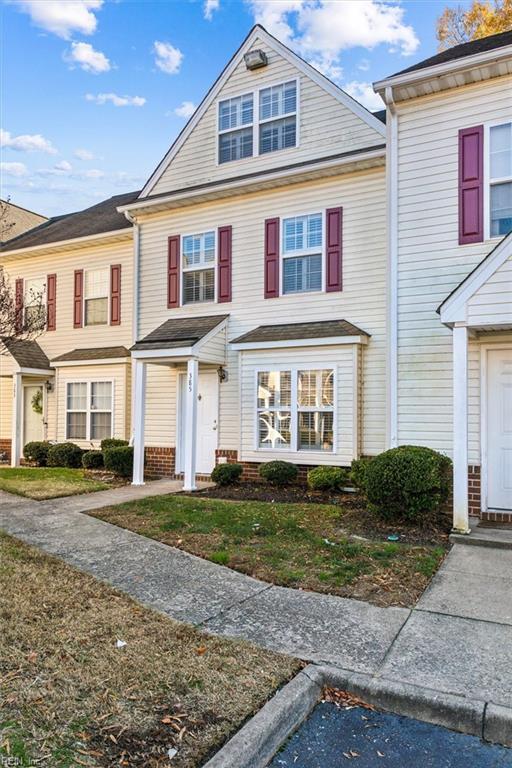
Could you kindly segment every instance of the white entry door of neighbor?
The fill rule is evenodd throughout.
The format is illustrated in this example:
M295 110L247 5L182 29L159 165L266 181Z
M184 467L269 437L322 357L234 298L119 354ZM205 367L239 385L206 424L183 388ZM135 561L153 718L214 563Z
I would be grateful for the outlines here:
M26 385L23 389L24 396L23 399L23 427L22 446L29 442L43 440L44 434L44 428L42 408L43 398L43 387L39 385ZM41 413L38 413L39 409L41 409Z
M215 451L218 445L219 378L216 372L200 372L198 382L197 438L196 473L201 474L209 474L215 466ZM182 472L184 468L184 433L186 398L186 374L180 374L180 383L179 412L178 426L179 432L178 438L179 442L177 469Z
M503 349L488 351L487 434L487 483L488 487L487 496L487 505L489 509L506 510L512 510L512 349Z

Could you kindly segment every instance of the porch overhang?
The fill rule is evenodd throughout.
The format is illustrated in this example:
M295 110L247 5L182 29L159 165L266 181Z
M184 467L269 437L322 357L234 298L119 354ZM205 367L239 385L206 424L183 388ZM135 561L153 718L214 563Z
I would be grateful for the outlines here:
M370 334L345 320L329 320L315 322L260 326L238 337L230 342L230 348L236 351L267 349L275 349L286 347L333 346L337 345L356 344L367 345Z

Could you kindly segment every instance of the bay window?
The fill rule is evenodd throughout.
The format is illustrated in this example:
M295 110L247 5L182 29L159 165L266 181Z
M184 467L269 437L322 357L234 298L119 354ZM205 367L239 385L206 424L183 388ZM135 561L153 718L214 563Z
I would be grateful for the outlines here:
M85 270L84 314L85 324L87 326L108 324L109 283L109 268L104 269L90 270Z
M283 294L322 290L323 217L321 213L312 214L283 219L282 247L283 273Z
M320 451L334 451L334 411L335 405L334 370L325 368L316 369L291 368L287 370L271 370L259 371L257 377L257 447L261 449L278 450L287 450L295 452Z
M214 230L205 233L183 236L183 304L215 301L215 266L216 254L215 243L216 239Z
M99 441L112 436L113 410L113 385L111 381L95 381L93 382L71 382L67 383L66 400L66 439L87 440Z
M512 231L512 123L490 126L489 191L490 221L490 237L502 237Z

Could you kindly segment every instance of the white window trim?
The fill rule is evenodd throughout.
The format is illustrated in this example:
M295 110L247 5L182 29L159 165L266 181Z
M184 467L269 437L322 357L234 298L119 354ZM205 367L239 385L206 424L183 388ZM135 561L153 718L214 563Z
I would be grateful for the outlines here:
M115 410L115 380L106 378L93 379L87 379L67 380L65 388L65 432L66 440L71 440L94 443L99 443L102 441L91 438L91 413L111 413L111 439L115 434L114 412ZM68 434L68 413L83 413L83 410L79 410L68 409L68 386L73 384L86 384L86 389L87 407L85 411L86 415L86 437L82 438L71 438ZM93 383L111 383L111 410L91 410L91 396Z
M256 367L254 380L253 406L255 410L254 429L254 451L260 453L286 453L305 457L313 455L332 455L337 453L337 418L338 412L337 381L338 373L336 364L332 362L328 363L319 362L313 365L303 364L276 364ZM258 407L258 378L260 373L273 372L282 372L291 371L291 403L290 407L272 409L275 410L290 411L291 415L290 424L290 445L277 447L263 447L259 445L259 410L270 410ZM298 411L307 411L314 412L318 411L333 412L333 446L331 451L327 451L316 449L307 450L298 448ZM333 408L303 407L299 409L297 398L298 371L318 371L320 370L328 370L333 372Z
M180 307L199 306L217 303L218 295L217 275L218 251L218 227L206 227L201 231L197 231L186 233L181 235L180 253ZM214 232L214 260L208 266L205 264L197 265L193 265L189 267L184 267L184 255L183 242L186 237L194 237L198 235L205 234L208 232ZM214 297L212 300L193 302L185 302L184 297L184 274L188 272L200 271L204 271L211 268L214 272Z
M490 132L491 128L503 125L512 124L512 118L507 120L497 120L484 123L484 156L483 160L484 172L484 193L483 197L484 213L484 240L489 240L498 241L503 238L503 235L495 235L491 236L490 230L491 226L490 203L490 189L492 185L508 182L512 182L512 176L490 180Z
M27 282L37 281L41 281L44 285L43 293L42 302L44 309L45 314L44 321L44 331L47 327L47 275L40 276L36 276L24 278L23 283L23 319L26 323L26 318L25 313L28 306L26 293L27 287Z
M105 267L99 267L84 269L83 274L83 296L82 305L83 327L89 327L93 328L101 326L109 326L111 321L110 313L111 307L111 275L110 266ZM86 294L86 276L88 272L93 272L102 271L107 270L107 320L105 323L97 324L87 324L86 320L87 316L86 309L86 302L88 298ZM91 297L92 299L96 298L97 299L104 298L106 297Z
M276 152L288 151L300 147L300 77L292 77L286 79L264 84L253 90L245 90L241 93L218 98L215 103L216 113L216 166L226 166L251 160L256 157L274 156ZM296 111L277 117L266 118L260 121L259 117L260 97L260 91L268 88L272 88L290 82L295 82L296 88ZM296 117L296 136L295 145L271 152L260 154L259 139L259 124L265 124L292 116ZM252 93L253 99L253 123L230 129L220 129L219 108L221 102L236 98L241 98ZM253 151L251 156L221 163L220 156L219 136L224 134L249 128L252 126L253 132Z
M279 298L285 298L306 295L317 295L325 292L326 288L325 247L326 239L326 208L321 209L311 210L307 212L291 213L280 217L279 257ZM284 261L289 258L312 255L316 255L320 249L321 263L321 288L317 290L310 290L284 293ZM322 240L320 248L307 248L300 251L285 253L284 246L284 221L293 218L299 218L305 216L315 215L320 213L322 222Z

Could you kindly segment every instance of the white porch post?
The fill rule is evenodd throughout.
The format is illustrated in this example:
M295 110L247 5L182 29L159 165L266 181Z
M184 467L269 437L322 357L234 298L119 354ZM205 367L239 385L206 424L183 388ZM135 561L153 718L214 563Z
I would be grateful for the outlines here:
M143 361L135 360L133 386L134 390L133 403L133 422L132 426L134 455L133 458L133 472L132 485L144 485L144 447L145 411L146 389L146 365Z
M198 360L193 358L188 360L187 365L187 375L185 405L185 424L184 447L184 490L191 491L196 489L196 457L197 435L197 405L198 383Z
M22 375L19 371L13 374L13 400L12 423L11 458L11 466L16 467L20 465L20 461L22 449L21 443L22 437L22 424L23 398Z
M469 533L468 494L468 411L468 335L467 328L464 324L455 323L453 330L453 470L454 474L453 483L453 530L459 533Z

